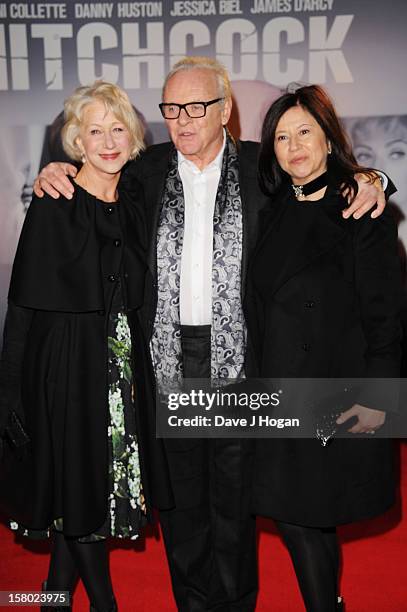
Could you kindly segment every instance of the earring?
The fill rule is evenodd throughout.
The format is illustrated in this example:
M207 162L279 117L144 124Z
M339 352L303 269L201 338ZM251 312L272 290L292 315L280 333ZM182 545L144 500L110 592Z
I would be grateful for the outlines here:
M83 165L87 160L86 161L86 157L85 153L82 153L81 157L81 161Z
M332 149L331 144L329 141L327 145L327 150L328 154L331 154L332 153Z

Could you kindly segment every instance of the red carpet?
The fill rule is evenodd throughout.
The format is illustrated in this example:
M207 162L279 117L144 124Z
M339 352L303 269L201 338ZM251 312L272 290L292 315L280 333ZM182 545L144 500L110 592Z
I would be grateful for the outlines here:
M343 554L344 568L341 584L347 603L347 612L407 612L407 521L405 517L407 501L407 443L401 445L401 497L396 507L380 518L353 525L340 530ZM144 540L135 544L113 545L111 556L111 569L120 612L168 612L177 610L173 602L162 542L157 533L150 531ZM303 608L288 554L275 533L270 521L260 521L260 592L257 611L262 612L301 612ZM0 590L36 590L47 573L48 555L48 543L32 543L22 538L17 540L9 530L0 526L1 553ZM87 612L89 608L81 584L75 593L74 612ZM28 611L38 609L30 607L16 607L12 609Z

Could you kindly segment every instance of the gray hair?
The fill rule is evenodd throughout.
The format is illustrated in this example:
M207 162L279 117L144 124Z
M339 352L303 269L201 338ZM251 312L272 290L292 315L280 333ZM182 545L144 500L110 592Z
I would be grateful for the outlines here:
M162 100L164 97L164 93L169 80L177 73L181 71L188 71L197 69L208 70L214 73L217 79L219 97L227 99L232 97L232 92L231 85L228 73L224 65L217 60L204 56L186 56L174 64L174 65L166 77L162 90Z

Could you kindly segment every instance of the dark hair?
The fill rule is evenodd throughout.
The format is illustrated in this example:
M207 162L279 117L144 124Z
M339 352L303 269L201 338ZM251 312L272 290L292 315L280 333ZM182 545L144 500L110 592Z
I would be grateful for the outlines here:
M336 113L333 103L323 88L317 85L303 86L292 93L286 93L273 102L267 113L263 124L259 158L259 180L263 191L268 195L274 195L284 186L291 183L290 177L279 165L274 150L275 131L278 123L284 113L291 108L298 105L310 113L318 123L331 145L332 151L328 156L327 165L330 181L337 185L342 185L350 190L353 199L358 191L357 184L354 178L355 173L362 172L369 175L371 181L375 181L376 175L372 169L363 167L358 164L353 154L351 145L345 130Z

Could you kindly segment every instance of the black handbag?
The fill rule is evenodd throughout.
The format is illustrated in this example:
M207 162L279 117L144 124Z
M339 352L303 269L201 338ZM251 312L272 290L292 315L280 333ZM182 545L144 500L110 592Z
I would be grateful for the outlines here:
M0 439L0 511L5 517L26 525L30 522L29 510L30 506L32 480L31 473L32 463L30 438L19 416L15 411L11 409L3 433Z
M3 437L13 449L17 452L23 452L27 447L30 442L30 438L25 430L20 418L16 412L12 410L9 415L4 432L4 436Z
M333 392L322 400L319 400L313 410L315 433L317 438L324 447L329 445L335 436L339 437L345 433L351 427L357 422L357 417L353 417L343 424L339 426L336 422L337 418L345 411L352 407L357 401L358 394L360 390L359 387L346 387L339 391Z

